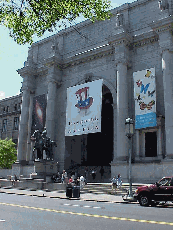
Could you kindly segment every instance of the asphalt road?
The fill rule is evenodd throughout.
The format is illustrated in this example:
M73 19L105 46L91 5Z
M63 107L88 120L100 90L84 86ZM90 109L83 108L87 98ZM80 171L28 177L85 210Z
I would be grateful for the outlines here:
M10 230L13 229L17 230L24 229L59 229L57 230L66 229L74 230L97 229L111 229L109 230L115 229L119 230L124 229L130 230L143 229L148 230L173 229L173 224L172 215L173 207L142 207L137 204L117 204L113 203L91 202L76 200L57 199L44 197L34 197L18 195L11 195L0 193L0 229Z

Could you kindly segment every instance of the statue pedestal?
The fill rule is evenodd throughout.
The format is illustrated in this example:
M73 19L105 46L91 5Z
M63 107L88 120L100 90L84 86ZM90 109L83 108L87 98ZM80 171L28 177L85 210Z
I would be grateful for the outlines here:
M42 178L44 178L48 176L49 177L53 176L52 175L57 173L57 163L53 161L41 160L39 161L35 161L34 163L35 169L35 173L37 173L37 177Z

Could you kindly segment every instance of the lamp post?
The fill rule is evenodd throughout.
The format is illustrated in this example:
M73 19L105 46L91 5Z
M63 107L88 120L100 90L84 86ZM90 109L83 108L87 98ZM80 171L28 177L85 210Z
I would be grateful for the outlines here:
M133 135L133 120L131 118L127 118L125 124L125 129L127 138L128 136L129 141L129 145L131 145L131 139ZM132 156L131 152L131 148L129 146L129 196L128 194L129 199L132 198L133 198L132 193L132 186L131 171L132 171L131 168L131 157L132 159L131 154Z

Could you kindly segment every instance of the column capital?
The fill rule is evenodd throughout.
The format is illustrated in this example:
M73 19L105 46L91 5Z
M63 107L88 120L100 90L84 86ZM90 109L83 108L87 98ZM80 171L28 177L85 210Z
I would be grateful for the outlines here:
M120 33L113 35L114 36L109 36L108 41L109 44L115 47L120 45L129 46L130 46L130 43L131 45L133 39L132 38L127 32L125 28L122 27Z
M25 66L22 68L17 70L17 71L20 75L23 79L24 78L29 77L29 78L37 74L37 70L35 66Z
M51 82L56 83L59 85L63 84L62 83L62 73L60 69L55 65L53 65L48 67L47 68L47 78L46 76L47 83Z
M131 65L129 52L129 48L132 42L132 37L123 29L121 33L115 35L109 38L109 44L113 46L115 50L114 56L115 58L115 64L117 65L119 63L123 63L129 66Z
M171 15L167 17L159 20L155 22L153 21L150 25L154 32L156 32L159 36L159 43L161 51L161 53L165 50L173 51L173 40L172 36L173 26L173 18Z

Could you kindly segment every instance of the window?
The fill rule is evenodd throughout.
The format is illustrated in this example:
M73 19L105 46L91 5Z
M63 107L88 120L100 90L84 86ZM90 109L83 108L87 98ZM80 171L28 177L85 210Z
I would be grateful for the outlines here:
M15 104L14 109L14 111L17 111L17 104Z
M145 157L156 157L157 155L157 136L156 132L148 132L146 133L145 134Z
M7 106L6 111L7 112L9 112L9 106Z
M3 110L4 114L6 110L4 106Z
M19 117L14 117L14 130L18 130L19 124Z
M7 119L4 119L3 121L2 132L8 131L7 130Z

